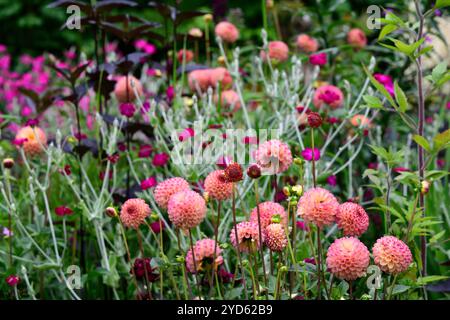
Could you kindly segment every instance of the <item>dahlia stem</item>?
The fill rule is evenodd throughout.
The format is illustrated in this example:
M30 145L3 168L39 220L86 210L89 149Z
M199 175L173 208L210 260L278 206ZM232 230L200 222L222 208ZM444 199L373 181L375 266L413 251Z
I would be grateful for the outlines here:
M214 238L215 244L213 257L212 272L210 280L210 288L209 295L210 297L214 288L214 284L213 283L215 278L216 268L215 264L216 258L216 251L218 244L218 229L220 222L221 205L221 201L217 201L218 206L217 209L217 220L215 225L214 234Z
M205 21L205 47L206 51L207 65L209 66L211 65L210 52L210 46L209 29L209 21Z
M162 221L160 218L159 222L160 232L160 248L162 256L164 257L163 242L163 234L162 229L163 231L162 225ZM163 298L163 271L161 267L159 268L160 278L160 300L164 299ZM179 293L177 291L176 286L173 287L176 289L177 298L179 295ZM172 284L173 282L173 276L172 278Z
M11 209L9 209L8 212L8 226L9 234L8 238L9 252L9 263L11 268L13 267L13 263L12 232L12 218ZM12 203L12 197L10 181L10 169L5 169L4 174L5 184L7 192L7 195L9 199L9 202Z
M119 223L123 240L127 255L128 263L130 264L133 277L132 276L135 285L138 296L139 301L140 300L139 287L138 285L136 276L134 271L134 267L132 263L131 256L129 249L128 243L126 237L125 230L121 220L119 219Z
M270 270L272 277L274 274L274 267L273 256L272 251L269 251L270 257Z
M397 274L396 274L393 279L392 284L391 284L388 296L388 300L391 300L392 295L394 287L396 282L397 276Z
M267 33L268 31L268 22L267 15L266 0L261 0L261 8L262 12L263 28L264 28Z
M139 229L136 229L137 233L138 242L139 248L142 258L144 261L144 267L145 283L148 295L151 300L153 300L152 297L150 289L150 284L148 276L148 273L146 265L145 256L144 250L142 242L142 238L141 233Z
M276 283L274 295L274 300L278 300L279 289L280 285L281 277L281 273L280 269L282 264L280 263L282 262L278 262L277 278ZM280 252L279 260L281 261L281 254Z
M312 173L313 183L314 189L316 186L316 177L315 160L315 147L314 134L314 130L311 126L311 131L310 129L311 135L311 139L312 157Z
M318 226L317 231L317 250L318 248L317 257L317 274L318 280L317 278L318 283L317 284L318 296L318 300L321 300L321 244L320 229Z
M418 113L419 117L418 130L418 134L423 137L424 133L425 104L424 94L423 87L423 78L422 61L420 55L416 59L417 70L418 72L417 76L418 96ZM419 28L416 41L419 41L423 37L424 23L425 18L420 7L420 2L417 0L415 2L416 13L419 19ZM421 249L422 271L422 276L426 276L427 264L427 251L426 236L422 235L421 238ZM418 159L419 179L421 183L424 179L424 150L422 146L418 145ZM425 208L424 195L421 193L419 197L419 204L422 209L423 207L422 216L423 218L425 215Z
M236 249L238 260L239 266L240 266L243 283L244 289L245 299L248 300L248 295L246 285L245 272L244 268L242 264L241 256L239 246L239 241L237 229L236 212L236 208L235 189L235 185L233 182L232 187L232 211L234 227L236 245Z
M348 284L349 282L349 292L350 300L354 300L353 293L353 281L349 281Z
M199 299L202 300L201 295L201 290L200 283L198 277L198 272L197 265L194 248L193 244L192 233L190 228L189 230L189 237L191 250L193 258L193 262L195 271L195 279L198 291Z
M252 282L252 288L254 300L257 300L257 296L259 295L259 287L257 284L255 277L253 267L254 269L254 265L252 257L253 251L250 247L250 251L248 255L249 259L248 269L249 269L250 274Z
M189 288L190 295L193 296L192 293L191 286L190 288L189 284L186 272L185 272L186 267L184 262L181 267L182 271L183 281L183 286L184 290L185 300L188 300L188 290ZM178 228L176 234L177 238L177 242L179 251L181 254L183 251L181 247L180 237L179 232L180 234L180 230Z
M258 181L256 178L254 181L255 195L255 199L257 211L258 223L258 228L260 243L262 240L261 220L260 217L259 198ZM264 253L263 246L261 242L260 249L260 254L262 263L264 282L264 283L267 288L267 280L265 264Z

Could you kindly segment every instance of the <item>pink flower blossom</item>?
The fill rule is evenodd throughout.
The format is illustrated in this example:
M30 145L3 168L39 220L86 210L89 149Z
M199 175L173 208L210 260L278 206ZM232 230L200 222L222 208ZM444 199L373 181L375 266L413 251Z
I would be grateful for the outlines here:
M302 157L307 161L312 161L314 157L315 162L316 160L317 162L320 158L320 151L318 148L314 148L314 153L313 150L310 148L305 148L301 153Z
M140 145L138 155L139 158L146 158L150 156L153 151L153 147L151 145L145 144L144 145Z
M162 166L166 165L170 158L168 154L164 153L155 154L155 155L153 159L152 164L155 166Z
M68 207L64 206L60 206L55 208L55 214L59 216L71 215L73 212L73 210Z
M195 132L193 128L185 128L182 133L178 136L179 141L181 142L186 140L194 136L195 134Z
M140 185L142 190L146 190L150 188L155 187L157 184L156 178L152 176L146 179L142 180Z
M328 185L329 185L333 187L337 185L337 177L334 175L329 175L331 176L327 177L327 181Z
M326 53L317 53L319 54L314 54L309 57L309 62L313 65L323 66L324 65L327 63L327 57Z
M119 110L122 115L128 118L134 117L133 116L136 111L136 109L133 103L121 103L119 107Z

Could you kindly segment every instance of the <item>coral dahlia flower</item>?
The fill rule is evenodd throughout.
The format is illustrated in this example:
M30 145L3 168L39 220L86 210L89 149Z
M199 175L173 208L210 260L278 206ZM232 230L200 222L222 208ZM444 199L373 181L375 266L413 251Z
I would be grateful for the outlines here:
M187 252L186 259L186 266L188 271L192 273L196 273L204 270L208 270L212 265L215 269L223 263L223 257L221 256L222 250L216 243L213 239L203 239L198 241L197 241L193 248L194 250L194 254L192 254L192 248ZM194 257L195 255L195 267L194 264ZM215 255L215 259L213 264L214 255Z
M412 262L412 256L411 252L409 248L404 242L393 236L384 236L376 241L372 249L373 257L376 265L383 271L390 274L397 274L406 271Z
M345 236L355 236L359 237L366 231L369 225L369 218L367 214L363 208L359 205L355 203L351 202L345 202L347 203L340 204L336 216L336 221L340 229L342 229Z
M129 227L136 229L143 223L146 217L150 215L151 211L149 206L145 203L144 199L134 198L126 201L122 206L120 213L120 218L124 226Z
M20 141L19 145L20 144L23 148L25 153L26 154L31 157L36 156L42 153L47 145L47 138L45 133L42 129L38 127L33 127L27 126L20 129L16 135L15 141Z
M216 36L220 37L224 42L230 43L234 43L239 37L239 31L235 25L231 23L226 21L221 21L223 22L218 23L215 28L215 32Z
M258 224L253 222L244 221L236 225L236 230L234 226L232 228L230 234L230 238L232 243L239 251L244 252L249 252L259 248L263 240L264 242L264 234L262 234L263 239L259 239L259 233ZM237 240L236 237L236 232L237 230Z
M261 228L263 230L270 224L272 224L272 216L279 215L283 226L288 226L288 219L287 214L283 206L275 202L269 201L258 204L260 216ZM250 216L250 221L258 224L258 217L257 213L258 213L257 207L252 209Z
M166 209L169 201L170 197L177 192L190 189L189 183L185 180L179 177L167 179L157 185L153 193L155 201L161 208Z
M224 170L215 170L209 174L206 178L204 183L205 187L205 191L209 194L209 196L215 199L220 201L225 200L231 198L233 190L233 182L228 182L225 178Z
M168 203L168 213L170 221L178 228L185 230L196 227L202 222L206 215L206 203L202 196L196 192L189 190L185 190L177 193L171 196Z
M315 224L320 228L331 224L335 221L335 217L339 208L339 204L335 197L327 190L319 187L317 188L313 188L305 192L299 201L297 209L297 215L304 219L307 223L311 222Z
M115 86L114 92L117 99L120 103L130 102L134 101L136 98L134 87L139 96L143 96L143 87L139 80L130 74L128 77L128 85L127 82L127 77L123 76L118 79Z
M291 152L287 144L278 140L269 140L259 146L254 155L256 162L260 167L262 175L270 175L284 172L289 168L293 160Z
M265 232L265 238L264 242L269 249L273 251L279 252L283 250L287 245L288 239L287 241L286 233L282 225L278 223L274 223L269 225L265 228L264 234Z

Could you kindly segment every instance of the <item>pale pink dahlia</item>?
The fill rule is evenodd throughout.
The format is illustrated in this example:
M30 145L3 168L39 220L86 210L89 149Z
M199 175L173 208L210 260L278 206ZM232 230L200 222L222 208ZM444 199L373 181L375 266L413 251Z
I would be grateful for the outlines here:
M299 49L307 53L312 53L317 51L319 47L317 40L305 34L301 34L297 37L296 42L296 44Z
M123 76L118 79L115 86L114 92L117 99L121 103L134 101L136 98L134 87L139 96L143 96L143 87L139 80L130 74L128 77L128 83L127 80L127 76Z
M342 229L345 236L355 236L359 237L366 231L369 225L369 218L367 214L363 208L359 205L355 203L351 202L347 202L340 205L339 206L336 216L336 221L340 229Z
M283 62L287 60L289 56L289 49L287 45L284 42L280 41L270 41L268 45L268 52L263 51L262 50L260 54L262 59L265 60L267 59L267 54L270 59L280 62Z
M366 46L367 44L367 38L363 30L362 30L358 28L353 28L348 32L347 37L347 42L357 48L362 48Z
M372 249L375 264L379 266L381 270L387 273L393 274L397 274L403 272L407 270L412 261L412 256L411 252L409 248L404 242L393 236L384 236L376 241Z
M170 221L178 228L186 230L198 226L202 222L206 215L206 205L205 201L201 195L191 190L185 190L177 193L171 196L168 203L168 213Z
M171 178L163 181L157 185L153 192L154 198L156 202L161 208L166 209L169 201L170 197L177 192L190 189L189 184L186 180L178 177L174 177L176 178Z
M344 96L341 90L335 86L331 85L323 85L316 89L313 99L313 103L316 108L320 109L323 104L329 105L333 110L342 106L344 100Z
M230 233L230 238L233 246L237 247L239 251L244 252L248 252L255 249L260 247L261 243L259 236L258 224L257 223L245 221L237 224L236 226L237 230L237 242L236 240L235 231L235 227L233 226ZM264 242L264 234L262 234L263 240Z
M279 214L281 222L285 226L287 226L288 220L287 214L283 206L277 203L271 201L261 202L258 206L260 215L261 229L263 230L270 224L272 223L272 217ZM258 214L257 216L258 211L256 207L251 211L250 217L250 221L258 224Z
M279 252L281 251L287 246L288 242L286 235L285 230L281 224L277 223L272 223L274 224L271 224L266 227L264 232L265 236L264 242L266 245L270 250Z
M120 213L120 218L124 226L129 227L136 229L143 223L145 219L151 212L150 208L143 199L134 198L126 201L122 206Z
M239 31L234 24L231 23L226 21L225 21L218 23L215 28L215 34L223 40L224 42L233 43L239 38Z
M226 90L222 92L221 91L220 97L221 95L221 104L222 108L235 112L241 108L241 104L239 96L236 91L232 90ZM219 100L218 95L219 94L215 94L214 98L214 102L217 104Z
M16 135L15 140L18 145L22 145L24 151L28 156L33 157L42 153L47 145L47 137L45 133L42 129L38 127L33 127L27 126L20 129Z
M260 167L263 175L267 175L281 173L287 170L293 161L291 152L287 144L279 140L269 140L259 146L254 155L256 162Z
M311 222L315 224L320 228L331 224L335 221L335 217L339 208L339 204L335 197L327 190L319 187L317 188L313 188L304 193L302 197L300 198L297 209L297 214L307 222Z
M233 188L233 184L225 180L224 170L217 170L210 173L206 178L204 183L205 189L209 196L215 199L220 201L228 199L232 196Z
M334 275L341 279L349 281L359 278L365 275L368 266L370 261L370 256L369 251L365 245L358 239L354 237L343 237L345 238L336 239L328 249L326 261L327 266Z
M217 267L223 263L223 258L221 255L222 251L220 247L216 243L213 239L203 239L196 242L194 246L194 256L192 253L192 249L188 251L186 257L186 266L189 272L194 273L205 270L210 268L214 258L214 253L216 258L215 259L214 268L217 269ZM194 265L194 257L195 255L195 267Z

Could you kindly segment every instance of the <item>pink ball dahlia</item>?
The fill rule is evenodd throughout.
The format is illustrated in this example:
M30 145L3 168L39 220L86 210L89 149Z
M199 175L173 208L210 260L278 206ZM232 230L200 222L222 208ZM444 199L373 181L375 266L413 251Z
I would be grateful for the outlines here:
M296 42L297 47L304 52L308 53L312 53L317 51L319 47L317 40L305 34L302 34L297 37Z
M264 231L265 237L264 243L266 244L266 245L270 250L279 252L281 251L287 246L288 242L286 235L285 230L281 224L277 223L274 223L267 226Z
M27 126L20 129L16 135L15 140L18 144L22 145L24 151L28 156L33 157L38 155L42 153L47 145L47 137L45 133L42 129L38 127L33 127Z
M224 42L233 43L239 38L239 31L234 24L231 23L226 21L225 21L218 23L215 28L215 32L216 36L220 37Z
M387 273L393 274L397 274L403 272L407 270L412 261L412 256L411 252L409 248L404 242L393 236L384 236L376 241L372 249L375 264L379 266L381 270Z
M132 85L133 84L138 94L138 95L142 96L143 92L143 88L142 85L138 79L131 75L128 75L128 85L127 82L127 77L123 76L118 79L115 86L114 92L118 101L121 103L130 102L134 101L136 98L135 91ZM127 92L128 89L128 94Z
M210 85L210 70L208 69L202 69L198 70L195 70L189 73L188 78L189 87L191 91L196 92L198 88L201 92L205 92L208 88Z
M232 196L233 188L233 184L225 180L224 170L217 170L210 173L206 178L204 183L205 189L209 196L219 201L228 199Z
M331 224L335 221L335 217L337 213L339 206L338 202L331 192L325 189L319 187L317 188L313 188L304 193L302 197L300 198L297 209L297 214L307 222L311 222L315 224L320 228Z
M336 216L336 221L340 229L342 229L345 236L355 236L359 237L366 231L369 225L369 218L367 214L363 208L359 205L355 203L351 202L345 202L347 203L340 204Z
M194 273L210 268L215 255L215 259L214 268L217 269L217 267L223 263L223 258L221 255L222 251L220 247L216 243L213 239L204 239L197 241L194 247L194 254L192 254L192 250L188 250L186 257L186 267L189 272ZM195 267L194 264L194 255L195 257ZM197 270L194 268L197 267Z
M354 237L343 237L345 238L336 239L328 249L326 261L327 266L334 275L341 279L349 281L359 278L365 275L368 266L370 261L370 256L369 251L365 245L358 239Z
M226 68L222 67L216 67L218 68L209 69L209 85L214 88L216 87L219 82L222 90L223 90L230 87L233 81L233 80L230 73Z
M313 103L316 108L321 108L323 104L327 104L333 109L339 108L343 104L344 96L341 90L335 86L331 85L324 85L316 89L313 99Z
M235 227L233 226L230 233L230 238L233 246L237 247L239 251L244 252L249 252L251 248L252 250L260 247L261 241L259 237L259 233L258 224L253 222L244 221L236 225L237 231L237 242L236 240ZM263 240L264 242L264 234L262 234Z
M185 190L177 193L171 196L169 200L168 207L168 213L170 221L178 228L183 229L188 229L193 228L197 226L202 222L206 215L206 205L205 201L201 195L191 190Z
M347 42L355 47L360 49L366 46L367 44L367 38L363 30L362 30L358 28L354 28L349 31L347 35Z
M258 206L260 215L261 229L264 230L268 225L272 224L272 218L275 214L280 216L282 225L287 226L288 220L287 214L284 207L277 203L271 201L261 202ZM258 224L257 208L255 206L251 212L250 217L250 221Z
M289 49L287 45L284 42L280 41L272 41L268 43L268 52L262 51L261 52L261 58L264 60L268 59L267 58L267 52L269 58L278 62L283 62L287 60L289 56Z
M136 229L143 223L146 217L150 215L151 211L149 206L147 205L143 199L134 198L126 201L122 206L120 213L120 218L124 226L129 227Z
M169 201L170 197L177 192L190 189L189 183L185 180L176 176L175 178L171 178L163 181L157 185L153 192L154 198L156 202L161 208L166 209Z
M241 104L239 96L234 90L226 90L221 93L221 104L222 108L235 112L241 108ZM218 103L219 99L217 93L214 97L214 100L216 104Z
M293 160L291 152L287 144L279 140L269 140L259 146L254 155L256 162L260 167L263 175L270 175L274 174L281 173L287 170L292 163Z

